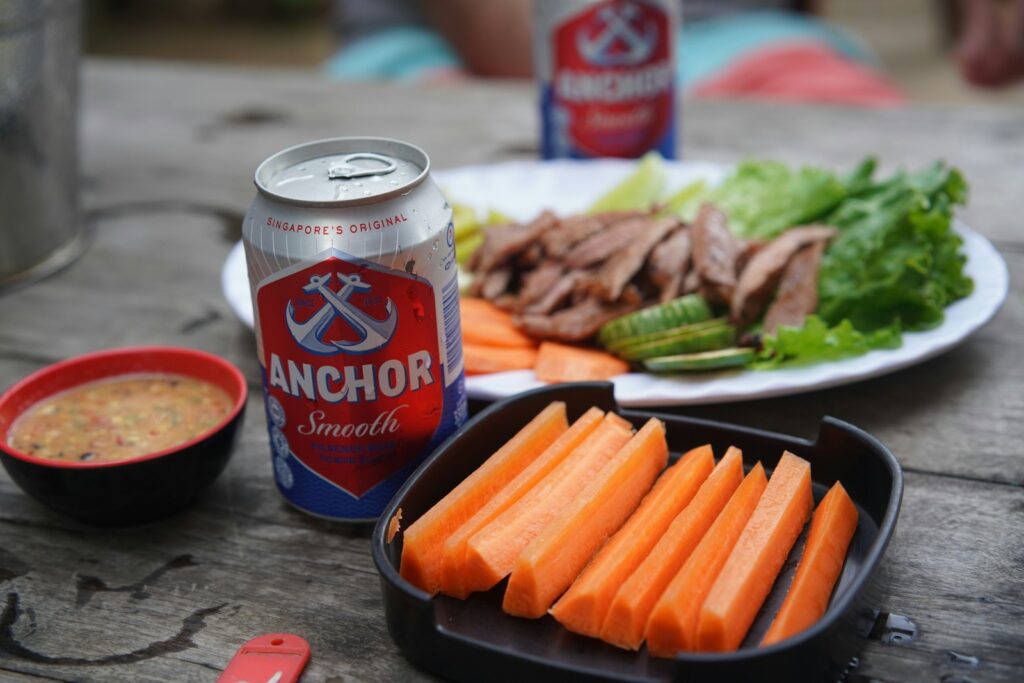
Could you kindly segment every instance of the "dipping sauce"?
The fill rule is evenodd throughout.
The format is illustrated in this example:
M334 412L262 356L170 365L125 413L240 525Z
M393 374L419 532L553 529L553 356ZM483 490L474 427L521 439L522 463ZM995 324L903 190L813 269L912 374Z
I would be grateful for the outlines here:
M90 382L48 398L34 405L15 421L8 434L9 445L25 453L47 459L87 462L121 460L155 452L187 442L219 424L232 408L232 401L226 392L210 383L190 377L166 374L135 374Z

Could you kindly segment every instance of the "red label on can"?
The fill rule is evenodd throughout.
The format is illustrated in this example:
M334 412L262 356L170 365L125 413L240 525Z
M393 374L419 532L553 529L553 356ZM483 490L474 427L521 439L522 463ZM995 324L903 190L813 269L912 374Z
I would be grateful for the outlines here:
M597 3L564 23L554 31L553 98L564 111L570 139L592 155L607 156L635 156L657 145L671 125L674 109L674 68L671 49L671 21L664 9L640 0L612 0Z
M271 430L275 452L288 451L320 477L358 498L423 453L442 418L443 381L439 359L437 316L433 286L422 278L353 257L330 257L317 262L300 264L261 284L256 295L269 404L276 400L281 406L271 409L277 431Z

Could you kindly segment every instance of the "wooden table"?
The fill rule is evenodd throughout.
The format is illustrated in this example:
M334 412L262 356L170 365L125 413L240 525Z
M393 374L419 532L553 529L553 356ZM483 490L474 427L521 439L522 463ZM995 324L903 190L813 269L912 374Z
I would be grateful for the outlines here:
M423 87L337 84L289 71L223 70L99 62L87 64L84 75L82 191L86 216L96 231L95 244L79 262L51 279L0 298L0 388L57 359L105 347L134 344L182 344L222 354L247 372L253 392L241 440L227 471L197 505L172 519L140 528L98 530L63 519L25 497L4 474L0 480L0 680L211 681L242 642L259 633L286 630L308 638L314 653L304 681L388 681L429 679L404 659L387 636L367 530L314 520L287 507L272 484L252 333L233 317L220 293L219 272L252 195L251 173L261 159L287 145L333 135L386 135L416 141L431 154L436 168L537 156L535 93L528 85L484 84ZM1024 184L1024 118L1016 111L924 107L880 112L834 108L693 102L684 107L683 146L688 157L732 162L748 154L848 168L869 151L881 155L887 167L946 158L963 168L973 188L965 219L995 241L1011 269L1013 293L994 322L961 347L923 365L872 381L796 397L693 409L688 413L812 437L823 413L840 417L875 433L898 455L907 475L900 525L882 567L888 591L880 611L909 617L917 626L916 637L883 637L870 643L846 681L1024 681L1024 347L1024 236L1019 205ZM952 653L978 658L973 666Z

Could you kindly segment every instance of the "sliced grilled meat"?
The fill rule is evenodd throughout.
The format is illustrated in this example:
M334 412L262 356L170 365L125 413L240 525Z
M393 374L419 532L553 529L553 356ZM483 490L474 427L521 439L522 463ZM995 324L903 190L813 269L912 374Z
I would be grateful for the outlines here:
M559 261L548 260L523 275L521 287L519 293L519 309L527 309L532 304L542 299L562 279L563 267Z
M534 241L516 257L515 262L516 267L521 270L530 270L536 268L544 259L544 250L539 241Z
M703 204L691 228L693 247L693 258L694 266L700 277L700 290L711 303L726 303L731 302L736 285L737 264L742 248L741 244L729 229L726 215L711 204Z
M643 267L653 249L680 225L678 219L671 217L649 219L644 226L626 246L612 255L601 266L595 275L594 293L606 301L612 302L618 300L626 286Z
M700 287L700 275L694 266L689 271L685 276L683 280L682 290L681 294L691 294L697 292Z
M639 307L639 303L620 302L612 304L602 301L594 296L565 309L549 315L530 314L521 316L518 320L520 329L531 336L540 339L553 339L562 341L577 342L586 340L594 336L603 324L614 318L635 310Z
M470 288L470 293L474 296L481 297L492 301L507 293L512 280L512 270L508 267L499 267L489 272L481 274L475 277Z
M659 287L659 301L664 302L679 296L688 270L692 248L692 242L690 234L687 228L683 227L676 230L664 241L657 245L652 251L647 264L648 273L652 282Z
M646 216L621 219L612 223L605 229L591 235L570 250L565 258L566 265L572 269L586 268L602 262L614 254L623 249L645 232L652 218Z
M736 266L737 270L737 275L741 274L755 254L771 242L767 240L752 239L741 242L741 251L737 260Z
M622 211L593 214L576 214L562 218L555 229L545 232L541 237L541 242L547 256L553 258L561 258L567 255L572 248L587 238L605 229L614 223L629 218L647 215L643 212L635 211Z
M588 276L582 271L571 271L563 275L547 290L543 296L523 309L523 313L534 314L548 314L570 299L582 280Z
M794 255L785 268L782 274L775 299L769 307L764 320L764 331L772 335L779 325L798 327L803 324L804 319L816 310L818 301L818 274L826 243L822 240L804 246Z
M507 263L522 253L546 231L551 229L556 225L557 219L551 211L544 211L538 217L526 224L484 230L484 241L474 253L469 265L469 271L479 274L485 274Z
M731 317L739 329L743 329L759 318L777 286L783 270L795 253L803 247L816 242L826 242L836 234L835 229L823 226L806 226L789 229L755 254L739 278L731 304Z

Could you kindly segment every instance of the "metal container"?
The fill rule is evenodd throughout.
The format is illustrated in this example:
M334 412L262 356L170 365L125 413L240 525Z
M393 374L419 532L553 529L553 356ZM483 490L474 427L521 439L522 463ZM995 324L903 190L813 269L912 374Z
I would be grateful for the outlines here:
M85 247L86 236L78 215L77 125L80 30L80 3L76 0L0 0L0 208L0 290L41 277L71 262Z
M298 145L271 156L255 172L257 195L244 221L243 234L253 299L258 356L262 367L274 471L279 490L292 505L317 516L353 521L375 520L401 484L428 453L466 420L466 412L452 210L430 176L427 154L411 144L380 138L337 138Z
M664 158L676 157L676 59L675 48L679 0L535 0L533 31L535 73L539 83L542 126L542 154L544 158L638 157L650 150L657 150Z

